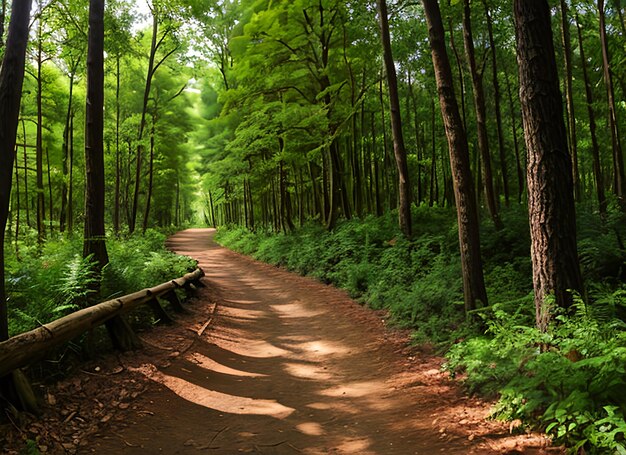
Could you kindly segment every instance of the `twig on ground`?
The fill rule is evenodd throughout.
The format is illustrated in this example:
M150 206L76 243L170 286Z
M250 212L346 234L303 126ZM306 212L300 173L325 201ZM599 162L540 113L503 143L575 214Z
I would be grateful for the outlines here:
M129 447L138 447L138 445L130 443L123 438L123 436L115 432L110 432L119 438Z
M209 318L203 326L196 332L198 337L201 337L212 321L216 313L218 307L217 302L215 302Z

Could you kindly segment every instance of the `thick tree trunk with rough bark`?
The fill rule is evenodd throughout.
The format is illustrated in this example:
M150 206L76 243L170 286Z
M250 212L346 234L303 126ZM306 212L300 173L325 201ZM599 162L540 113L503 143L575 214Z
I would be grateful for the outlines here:
M571 159L568 152L566 131L563 116L563 109L552 36L550 10L546 0L514 0L514 8L520 87L520 96L528 158L527 174L529 214L536 314L536 322L539 329L546 330L553 311L549 304L550 296L554 295L554 306L568 308L573 300L569 290L582 291L582 280L578 260L576 240L576 226Z
M412 232L411 225L411 209L410 188L408 168L404 140L403 138L397 80L391 47L386 0L377 0L378 11L384 60L389 91L390 107L390 114L393 138L394 152L398 172L399 188L399 222L400 228L406 237L410 237Z
M28 38L31 0L13 0L8 36L4 51L4 55L0 71L0 341L8 340L8 313L5 283L4 249L5 231L8 217L11 194L13 163L15 159L15 148L25 66L25 57ZM20 391L16 386L16 381L10 376L0 378L0 395L9 402L15 402L19 399Z
M469 150L466 136L454 91L453 77L445 45L445 36L439 6L437 0L423 0L425 15L428 23L430 43L442 115L448 141L455 198L457 208L461 259L464 289L465 310L472 310L480 303L487 306L487 297L484 281L480 249L478 215L470 167Z
M86 185L85 200L85 215L83 257L93 255L98 272L108 263L108 257L105 241L105 224L104 220L105 190L103 132L104 82L104 0L90 0L87 69L87 87L85 153Z

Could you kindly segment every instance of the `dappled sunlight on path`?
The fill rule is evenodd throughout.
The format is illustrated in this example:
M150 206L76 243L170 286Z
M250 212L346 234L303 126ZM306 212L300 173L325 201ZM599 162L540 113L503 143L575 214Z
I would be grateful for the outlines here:
M487 445L433 426L438 408L449 389L441 384L426 390L421 382L402 371L404 360L386 340L381 324L371 313L355 304L341 291L251 260L216 246L211 240L212 230L191 229L178 234L171 239L170 246L178 252L196 257L206 273L207 289L201 291L200 298L217 301L217 310L213 323L199 339L191 327L189 349L172 354L173 360L164 365L139 364L133 370L161 387L145 394L144 401L149 417L138 418L115 438L98 441L94 449L95 453L194 453L198 451L214 454L254 453L261 454L371 454L496 453Z

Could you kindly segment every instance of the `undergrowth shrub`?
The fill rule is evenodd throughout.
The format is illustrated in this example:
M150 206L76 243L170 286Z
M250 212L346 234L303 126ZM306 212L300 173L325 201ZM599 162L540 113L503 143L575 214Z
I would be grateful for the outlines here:
M575 452L582 448L588 453L625 453L626 372L626 301L626 217L614 199L603 223L596 212L584 207L578 211L578 242L581 265L589 295L587 305L577 296L573 312L558 314L546 334L536 331L527 207L515 206L501 212L504 228L497 230L488 218L480 225L484 272L490 306L473 310L467 320L464 313L457 226L454 211L448 208L420 206L412 208L414 235L410 242L400 235L395 214L340 222L332 233L317 223L308 224L286 235L268 231L250 232L241 228L230 227L219 230L217 239L224 245L264 261L316 277L322 282L335 284L375 309L387 309L394 324L413 329L415 342L429 342L447 353L446 370L461 379L470 391L500 399L493 417L515 420L544 429L559 443L567 444Z
M401 236L397 226L397 219L392 215L340 222L334 231L329 232L317 223L310 223L287 235L262 231L252 232L240 227L229 226L218 231L217 239L221 244L265 262L315 277L325 283L330 283L347 290L352 297L360 299L374 308L389 310L392 320L401 326L413 328L424 338L440 341L448 339L462 324L464 318L462 310L456 303L462 302L462 285L458 255L458 236L453 212L448 209L420 207L414 209L416 232L415 240L409 241ZM446 313L453 322L437 317Z
M93 297L92 293L94 278L90 271L91 258L82 259L82 239L77 237L70 239L62 238L50 239L40 247L29 239L20 244L19 257L14 254L13 245L8 245L5 252L6 264L10 334L14 335L31 329L86 306ZM192 270L197 263L189 258L173 254L164 247L165 235L149 229L144 236L135 236L125 239L107 238L107 246L110 262L103 270L99 300L105 300L140 290L179 277Z
M608 311L603 307L602 299L596 299L594 305L587 305L576 296L574 314L557 313L548 330L543 333L527 323L526 312L532 311L532 297L522 311L514 313L506 311L495 305L492 314L485 317L488 328L487 336L468 339L456 345L448 352L446 369L454 374L462 373L469 390L501 396L493 412L493 417L509 420L518 419L525 423L543 428L558 443L566 444L574 453L583 446L587 453L626 453L624 412L626 408L626 324L617 318L606 318Z

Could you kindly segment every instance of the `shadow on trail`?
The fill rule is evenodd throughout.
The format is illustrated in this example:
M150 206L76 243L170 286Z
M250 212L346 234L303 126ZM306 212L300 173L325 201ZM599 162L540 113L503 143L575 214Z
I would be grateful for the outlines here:
M416 380L408 387L396 379L400 373L398 355L373 332L373 326L354 321L344 309L348 300L342 292L284 271L250 261L215 245L212 241L213 230L193 229L178 234L168 243L176 252L196 258L206 273L205 284L218 296L217 318L206 332L168 366L141 365L134 370L162 386L160 390L147 392L144 397L147 416L137 417L119 438L102 442L94 451L98 453L194 453L227 454L246 453L269 454L378 454L493 453L486 448L453 435L440 434L432 424L436 398Z

